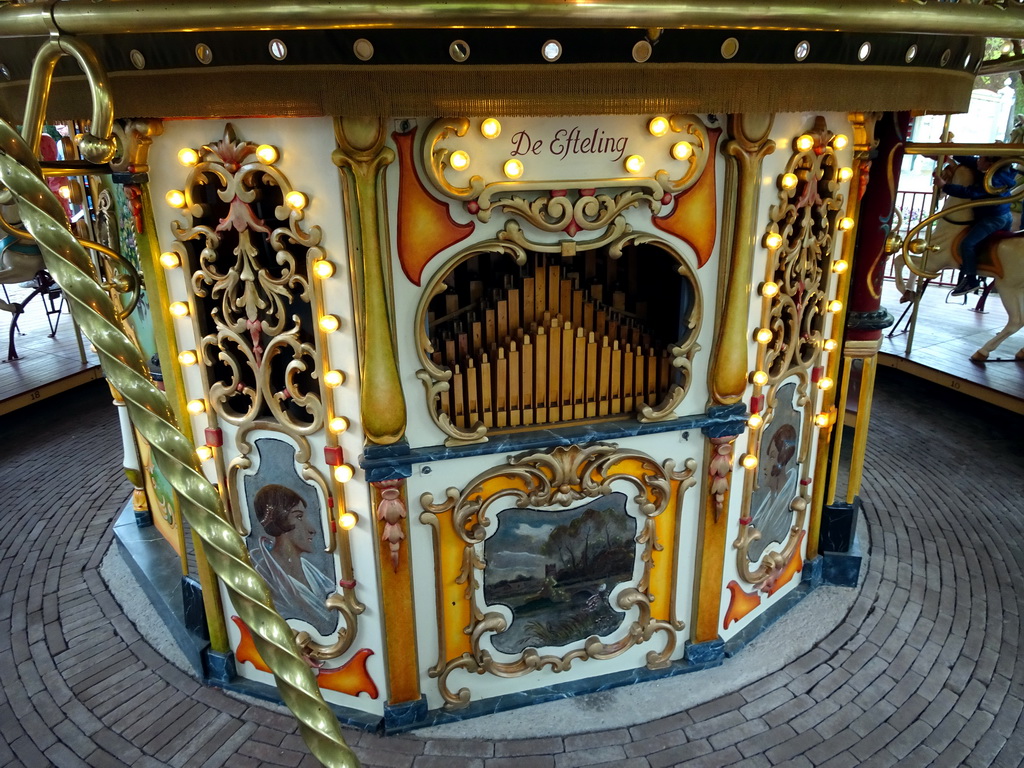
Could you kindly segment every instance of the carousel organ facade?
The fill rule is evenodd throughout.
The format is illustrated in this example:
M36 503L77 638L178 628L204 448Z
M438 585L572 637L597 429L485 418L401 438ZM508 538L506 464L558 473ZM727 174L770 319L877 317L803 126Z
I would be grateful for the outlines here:
M787 3L761 25L681 2L649 11L660 23L632 28L603 6L566 9L556 24L540 3L514 28L502 29L484 8L459 20L412 5L373 17L253 8L228 23L191 3L178 3L194 24L129 0L94 6L60 2L42 22L29 4L0 6L5 72L2 183L20 207L21 220L105 361L106 376L126 407L127 467L136 489L133 505L183 561L194 555L193 589L202 598L203 676L222 685L277 686L317 757L329 765L349 758L333 717L391 732L719 664L817 583L856 583L859 555L823 546L822 523L837 507L838 432L852 357L871 356L871 338L844 349L848 299L874 267L855 247L878 123L900 110L952 111L965 106L982 53L980 39L998 13L1022 25L1016 9L874 2L888 26L861 10L814 26ZM95 236L46 226L62 212L41 198L42 172L84 185ZM86 137L42 168L35 158L45 118ZM135 297L96 284L94 261L112 288L134 281ZM152 382L146 360L159 360L164 391ZM134 297L148 309L115 319Z

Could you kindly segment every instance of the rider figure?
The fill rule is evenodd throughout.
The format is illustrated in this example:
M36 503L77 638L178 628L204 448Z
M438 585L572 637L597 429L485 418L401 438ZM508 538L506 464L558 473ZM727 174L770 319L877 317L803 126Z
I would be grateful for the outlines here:
M1010 229L1012 221L1009 203L1002 203L973 208L974 222L960 244L961 263L961 277L951 296L963 296L978 287L977 268L977 247L987 237L995 232ZM990 185L999 191L994 195L985 190L983 176L999 158L962 156L953 156L954 160L961 165L969 167L978 172L977 181L969 186L948 183L940 173L936 178L936 185L940 190L954 197L974 200L1008 197L1016 180L1016 171L1009 165L998 170L991 178Z

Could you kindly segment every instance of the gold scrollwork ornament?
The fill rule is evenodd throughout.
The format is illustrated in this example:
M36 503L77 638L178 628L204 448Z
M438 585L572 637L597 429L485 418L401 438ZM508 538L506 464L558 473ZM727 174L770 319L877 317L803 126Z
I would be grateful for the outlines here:
M611 659L661 633L666 637L663 649L647 653L646 662L650 669L666 668L677 643L677 631L671 622L653 619L650 607L652 597L648 592L653 551L660 549L653 518L665 511L672 496L672 484L677 484L678 504L685 489L695 484L696 461L688 458L680 471L672 459L659 464L647 454L599 442L589 446L559 446L548 452L528 453L508 458L508 467L498 466L479 474L464 489L448 488L444 499L436 503L431 493L421 495L422 519L437 531L440 514L450 513L452 527L465 546L462 570L456 582L465 585L465 598L470 604L470 622L464 631L470 639L472 651L445 662L443 643L439 661L429 672L437 680L446 708L455 709L468 705L472 693L466 688L450 691L448 677L457 670L513 678L546 668L556 673L568 670L575 660ZM615 482L628 482L637 490L633 500L643 520L635 541L641 548L642 573L636 583L619 591L615 604L626 613L636 608L636 615L619 639L609 644L592 635L581 646L561 655L543 655L535 648L526 648L514 662L497 661L480 643L485 636L505 630L508 623L500 613L482 610L482 585L477 574L487 566L478 552L492 523L487 512L496 501L507 500L518 508L556 506L567 507L580 500L609 494ZM500 477L507 480L496 490L487 490L488 482ZM626 472L621 465L636 461L641 469Z

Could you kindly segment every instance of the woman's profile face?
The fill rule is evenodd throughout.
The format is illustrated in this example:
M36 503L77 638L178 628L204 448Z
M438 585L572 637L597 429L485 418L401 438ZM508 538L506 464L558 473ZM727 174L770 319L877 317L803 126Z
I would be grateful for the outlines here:
M287 510L286 517L286 525L291 528L280 536L289 540L299 552L312 552L314 548L314 540L317 530L307 518L305 502L299 501Z

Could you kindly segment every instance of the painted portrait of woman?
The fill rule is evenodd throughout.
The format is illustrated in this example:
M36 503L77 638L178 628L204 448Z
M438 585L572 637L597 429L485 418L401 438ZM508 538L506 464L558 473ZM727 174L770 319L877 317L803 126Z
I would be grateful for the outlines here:
M753 524L761 534L761 538L749 544L748 555L752 562L756 562L771 543L781 543L787 539L793 520L792 502L798 493L799 477L798 453L799 443L799 414L792 404L796 385L789 383L780 388L777 407L770 425L765 428L762 444L762 455L758 471L758 484L753 494L750 507Z
M305 620L322 632L330 631L336 618L326 606L325 599L336 591L333 580L316 567L306 556L315 550L318 531L314 524L315 516L307 510L305 501L292 489L275 483L260 487L253 500L253 513L267 535L259 537L256 545L249 553L254 567L268 583L272 591L276 608L283 617Z

